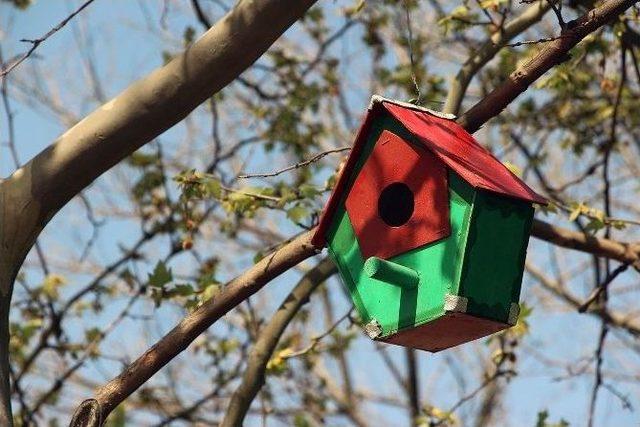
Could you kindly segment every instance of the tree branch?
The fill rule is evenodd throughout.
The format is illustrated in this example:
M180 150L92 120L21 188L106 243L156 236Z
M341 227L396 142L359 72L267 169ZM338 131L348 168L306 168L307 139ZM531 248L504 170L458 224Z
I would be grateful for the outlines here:
M37 39L23 39L19 41L31 43L30 49L14 61L7 67L4 63L0 62L0 79L4 78L7 75L24 61L31 56L38 46L62 28L77 15L95 0L87 0L82 5L63 20L45 34Z
M616 269L609 273L602 283L595 287L591 293L582 304L578 307L578 311L582 313L586 312L589 308L607 289L610 284L614 281L617 276L626 271L629 265L625 263L620 265Z
M591 10L579 18L568 23L558 39L548 44L536 56L513 72L502 85L495 89L459 118L457 122L472 134L491 118L497 115L522 93L536 80L554 66L563 62L568 58L569 51L586 36L601 26L612 20L639 1L637 0L611 0L606 2L601 6Z
M571 307L577 310L582 304L581 299L569 292L561 283L552 280L545 276L543 272L527 262L526 267L527 272L537 281L541 284L543 288L552 293L558 297ZM634 337L640 337L640 324L627 315L623 315L607 310L590 310L586 313L600 318L605 322L615 327L626 331Z
M248 174L242 174L238 175L238 179L261 178L274 177L289 171L298 169L309 165L318 161L324 157L330 154L342 152L351 150L351 147L341 147L339 148L333 149L321 152L317 154L306 160L302 161L278 170L271 172Z
M114 408L149 379L169 362L189 346L191 342L230 310L252 295L277 276L317 253L310 241L314 229L299 236L264 258L244 273L226 284L221 292L213 297L196 310L187 316L173 329L124 370L121 374L97 390L92 405L98 405L102 417L81 418L77 410L74 416L75 426L84 426L99 427L91 419L105 419ZM78 410L80 411L87 406L83 403Z
M411 420L410 425L415 426L419 426L420 403L417 361L415 352L416 350L412 348L406 348L405 351L407 367L407 392L409 403L409 412Z
M13 266L21 264L36 235L60 208L103 173L140 147L177 123L204 101L224 87L258 59L275 41L286 30L314 4L316 0L305 0L293 2L282 0L239 1L235 7L183 53L167 64L127 88L119 95L92 113L61 136L50 146L6 180L0 182L5 199L2 204L11 204L12 208L4 211L8 218L3 218L18 233L9 233L0 229L4 235L17 235L6 245L18 253L8 259Z
M616 260L637 266L640 259L640 244L634 244L615 241L610 239L600 238L587 234L570 230L560 227L535 219L534 218L531 235L539 239L549 242L558 246L581 251L593 254L597 256Z
M252 403L265 381L266 366L282 335L288 325L303 305L307 302L310 295L318 286L336 272L335 264L329 258L325 258L313 268L306 273L281 305L268 324L262 329L249 357L244 375L241 383L233 394L221 426L235 426L242 425L245 417Z
M444 112L458 114L465 94L468 87L475 74L491 60L508 42L540 20L550 7L550 2L546 0L540 0L529 7L521 14L506 24L500 31L496 31L489 39L470 56L452 80L443 109Z

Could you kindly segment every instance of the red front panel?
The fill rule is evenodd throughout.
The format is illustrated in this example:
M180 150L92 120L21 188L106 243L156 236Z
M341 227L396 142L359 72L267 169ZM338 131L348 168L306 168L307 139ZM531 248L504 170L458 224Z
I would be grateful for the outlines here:
M423 147L410 144L391 132L385 130L378 139L373 150L356 179L346 199L346 210L353 226L364 258L375 256L386 259L446 237L450 234L448 191L446 169L442 162ZM396 195L392 190L396 187L403 191ZM413 200L407 201L409 189ZM413 209L409 209L407 202L413 202Z

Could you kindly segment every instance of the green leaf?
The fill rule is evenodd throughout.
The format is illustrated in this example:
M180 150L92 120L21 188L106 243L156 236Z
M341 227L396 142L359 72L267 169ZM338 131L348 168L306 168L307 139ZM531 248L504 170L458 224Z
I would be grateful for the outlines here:
M305 198L313 198L320 194L321 192L319 189L311 185L307 184L302 184L299 188L299 193Z
M308 217L309 213L308 209L302 206L298 205L287 210L287 217L293 221L293 222L300 223L304 218Z
M451 16L455 17L459 17L461 18L467 16L469 12L469 10L466 6L462 5L460 5L453 9L453 10L450 15Z
M529 324L529 318L533 312L533 308L529 306L523 301L520 305L520 310L517 322L515 326L510 329L508 329L509 333L514 335L518 337L522 337L528 333L530 329Z
M593 232L594 233L604 228L606 224L601 220L593 217L585 227L585 231Z
M216 199L220 199L222 195L222 186L219 180L213 179L208 179L205 184L205 188L208 195L209 196Z
M58 296L58 291L60 287L66 284L66 280L63 276L56 274L50 274L45 277L43 282L42 289L43 293L51 298L56 299Z
M548 422L549 414L547 410L542 410L544 411L538 412L537 416L536 427L568 427L569 423L563 419L556 423L552 423Z
M497 8L501 3L505 3L508 1L506 0L483 0L480 2L480 6L484 9L491 8Z
M577 203L572 205L572 208L569 217L569 221L575 221L580 215L583 211L585 207L582 203Z
M301 413L299 413L295 415L293 425L294 423L294 427L310 427L312 426L311 422L307 419L306 415Z
M294 352L293 348L287 347L280 350L274 354L267 364L266 367L268 373L277 375L281 374L285 372L287 368L286 362L289 356L291 356Z
M161 288L166 284L173 280L171 269L167 269L166 265L162 261L158 261L154 270L152 274L149 274L148 282L149 286Z
M611 226L618 230L622 230L622 229L626 228L627 224L625 222L618 220L613 220L615 221L611 221Z
M345 9L345 15L349 17L351 17L359 13L364 7L366 3L365 0L359 0L356 4L352 6Z
M102 337L102 333L99 328L95 327L89 329L85 331L85 337L88 342L92 342L97 341Z
M184 296L189 296L193 294L194 290L192 286L188 284L177 284L179 285L175 285L171 292L173 295Z
M128 159L128 161L132 166L141 167L145 167L150 166L157 163L160 157L156 154L150 154L139 151L135 151Z
M202 293L200 298L200 302L201 304L209 300L215 296L219 291L221 287L217 284L213 284L208 286L207 286Z
M262 260L266 254L261 251L259 251L254 255L253 259L253 263L255 264Z

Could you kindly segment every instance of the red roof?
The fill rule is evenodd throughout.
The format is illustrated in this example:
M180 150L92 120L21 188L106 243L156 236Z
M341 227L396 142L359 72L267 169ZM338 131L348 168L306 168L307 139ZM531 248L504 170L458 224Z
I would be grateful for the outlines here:
M369 128L374 119L384 114L389 114L396 119L447 166L472 186L522 200L546 205L546 199L535 192L509 170L487 150L483 147L463 128L454 121L452 116L446 115L413 105L374 96L368 111L357 135L353 148L321 217L320 223L312 241L315 246L322 247L325 243L325 234L345 190L350 173L353 169L366 142Z

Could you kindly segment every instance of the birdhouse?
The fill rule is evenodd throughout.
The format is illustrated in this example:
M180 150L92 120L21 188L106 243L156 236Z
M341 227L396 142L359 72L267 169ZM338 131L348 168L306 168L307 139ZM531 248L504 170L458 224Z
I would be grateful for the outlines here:
M321 218L312 242L317 248L327 246L357 310L364 321L367 334L376 340L435 352L497 332L516 324L519 312L519 297L527 247L534 209L532 203L546 204L545 199L538 195L481 146L450 116L413 105L374 96L349 156Z

